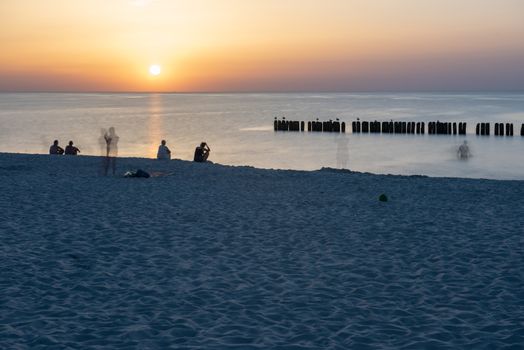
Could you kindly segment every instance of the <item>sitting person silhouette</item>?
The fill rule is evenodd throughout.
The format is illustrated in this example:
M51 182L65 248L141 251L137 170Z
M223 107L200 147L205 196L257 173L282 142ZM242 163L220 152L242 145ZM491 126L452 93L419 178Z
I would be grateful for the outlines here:
M57 155L61 155L64 154L64 149L63 149L57 144L59 143L58 140L54 140L53 145L51 145L49 150L49 154Z
M81 152L80 151L77 147L73 146L73 141L69 141L68 147L67 145L65 149L65 154L68 155L76 155Z
M166 141L162 139L161 144L158 149L157 155L157 159L162 160L170 160L171 158L171 153L170 149L166 146Z
M210 150L210 149L206 142L201 142L200 146L196 147L194 155L194 161L197 162L206 162L209 156Z

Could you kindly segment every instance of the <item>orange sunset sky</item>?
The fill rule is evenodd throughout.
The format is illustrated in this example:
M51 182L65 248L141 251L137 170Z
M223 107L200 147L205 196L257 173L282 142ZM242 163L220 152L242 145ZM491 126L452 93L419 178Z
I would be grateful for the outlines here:
M518 0L203 0L184 1L167 0L0 0L0 91L352 91L524 91L524 1ZM161 66L161 73L155 76L148 71L153 63Z

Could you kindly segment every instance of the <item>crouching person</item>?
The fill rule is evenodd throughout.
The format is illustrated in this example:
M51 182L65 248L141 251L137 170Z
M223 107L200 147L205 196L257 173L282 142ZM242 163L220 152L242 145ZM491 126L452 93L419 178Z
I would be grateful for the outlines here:
M194 161L197 162L206 162L209 156L210 150L210 149L206 142L201 142L200 146L196 147L194 155Z

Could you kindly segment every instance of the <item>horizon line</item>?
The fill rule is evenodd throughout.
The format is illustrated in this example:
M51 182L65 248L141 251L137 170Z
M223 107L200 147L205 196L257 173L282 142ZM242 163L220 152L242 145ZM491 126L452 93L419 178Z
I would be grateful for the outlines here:
M208 91L204 90L188 91L146 91L134 90L124 91L120 90L116 91L106 90L88 90L86 91L78 90L0 90L0 93L46 93L53 94L57 93L86 94L101 94L105 93L110 94L291 94L295 93L328 94L347 94L396 93L429 93L458 94L462 93L466 94L473 93L524 93L524 89L520 90L515 90L509 89L511 90L370 90L352 91L330 90L322 90L318 91L306 90L273 91L269 90L260 90L246 91L242 90L220 91Z

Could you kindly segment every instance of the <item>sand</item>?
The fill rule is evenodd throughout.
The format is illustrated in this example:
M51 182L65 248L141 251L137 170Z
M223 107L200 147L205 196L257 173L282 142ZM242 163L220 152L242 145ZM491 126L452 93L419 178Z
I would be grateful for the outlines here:
M312 172L272 170L134 158L118 158L117 173L140 168L157 175L148 180L98 175L101 159L94 157L0 154L0 238L1 242L0 303L0 348L54 348L300 349L519 348L524 342L524 234L524 182L375 175L327 169ZM377 200L382 192L388 196L388 203Z

